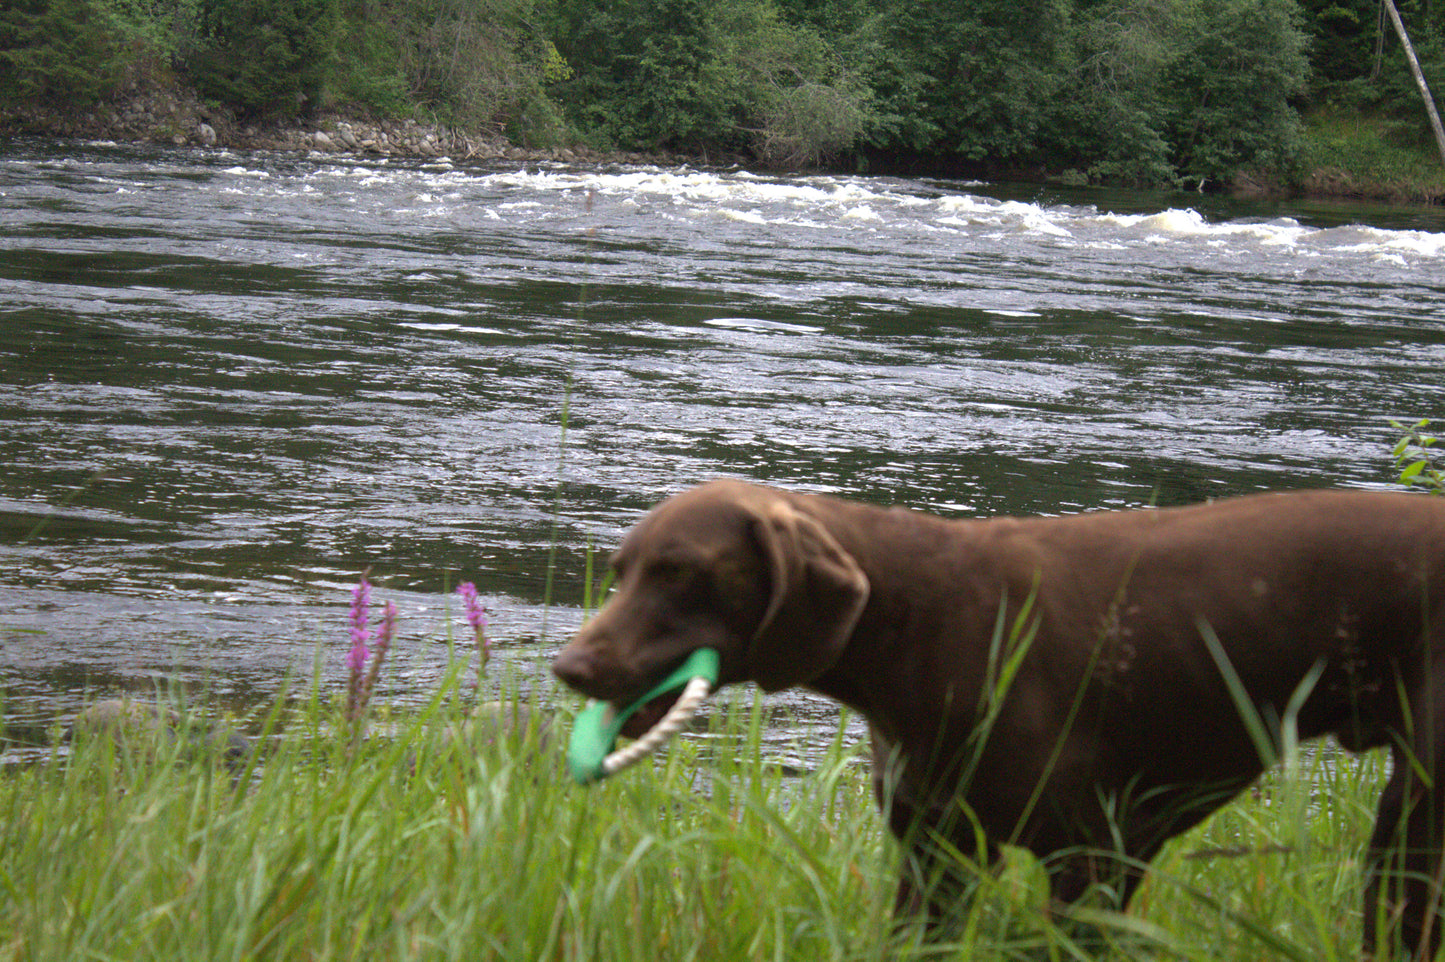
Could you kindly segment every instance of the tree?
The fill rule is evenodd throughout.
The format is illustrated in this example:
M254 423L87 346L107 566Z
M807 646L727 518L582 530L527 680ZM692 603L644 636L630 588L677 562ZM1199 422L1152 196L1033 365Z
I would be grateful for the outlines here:
M333 67L338 20L336 0L203 0L200 12L200 48L188 63L189 73L203 94L236 107L245 116L289 117L312 110L321 102Z
M812 166L856 144L871 119L869 92L856 73L851 72L836 58L831 45L810 26L786 23L770 0L729 0L714 7L714 76L720 78L726 107L748 139L755 156L774 167Z
M1381 37L1380 22L1381 13L1379 0L1300 0L1304 26L1310 38L1310 58L1316 85L1327 88L1371 72L1376 39Z
M1393 0L1382 0L1383 5L1398 36L1410 67L1412 75L1421 94L1427 114L1443 163L1445 163L1445 130L1435 106L1431 92L1402 20Z
M690 146L715 142L733 129L727 118L719 115L714 79L709 76L713 38L705 0L619 0L615 3L597 3L592 0L557 0L552 34L558 51L575 73L573 80L557 85L558 94L580 128L592 130L611 142L641 147Z
M1075 95L1065 109L1066 152L1078 158L1094 179L1144 186L1172 181L1176 176L1168 113L1170 71L1183 54L1185 10L1179 0L1105 0L1082 17L1077 29L1078 63L1073 88Z
M108 8L97 0L20 0L0 13L0 100L14 103L45 102L55 105L90 105L110 93L123 77L126 59L122 32Z
M567 72L554 47L533 21L533 0L412 0L410 11L411 30L402 56L413 99L465 125L509 122L546 97L541 85Z
M1243 166L1286 163L1298 149L1301 123L1292 102L1304 93L1309 70L1305 54L1306 42L1293 0L1104 0L1082 17L1078 32L1080 56L1073 103L1069 113L1070 148L1095 178L1136 183L1223 180Z
M880 110L891 119L900 146L930 153L961 156L973 160L1014 160L1034 154L1045 140L1071 57L1069 42L1070 4L1065 0L904 0L890 6L887 42L893 53L877 70Z
M557 0L553 34L559 52L576 73L570 81L557 85L558 96L578 127L598 132L606 141L644 148L677 147L702 151L751 149L763 161L778 166L811 165L854 144L871 118L867 85L838 58L828 42L809 26L785 22L774 0L626 0L601 5L590 0Z
M1305 93L1309 72L1306 37L1299 24L1298 8L1292 0L1187 0L1185 47L1169 69L1168 96L1172 104L1169 122L1178 168L1185 177L1222 180L1242 167L1260 164L1276 165L1290 160L1300 147L1300 119L1291 102Z

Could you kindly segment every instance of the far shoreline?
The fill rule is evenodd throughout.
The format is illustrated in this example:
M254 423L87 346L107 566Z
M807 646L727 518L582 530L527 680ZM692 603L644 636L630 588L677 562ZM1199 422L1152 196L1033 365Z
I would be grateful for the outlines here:
M842 165L806 171L774 171L743 155L709 156L666 151L599 150L583 145L530 147L513 144L502 129L464 131L441 123L404 119L375 120L351 115L342 110L324 110L307 119L278 122L237 122L227 111L210 107L179 86L150 89L134 89L110 101L78 110L33 106L0 114L0 138L71 139L186 147L421 159L612 164L647 164L661 166L737 166L762 172L855 173ZM1373 202L1433 209L1445 205L1445 193L1423 192L1413 186L1377 181L1337 167L1319 166L1292 183L1268 171L1241 172L1216 192L1243 199ZM1034 169L1005 169L968 175L979 179L1078 186L1056 172ZM908 176L904 171L883 168L867 172ZM917 168L911 173L927 177L939 173Z

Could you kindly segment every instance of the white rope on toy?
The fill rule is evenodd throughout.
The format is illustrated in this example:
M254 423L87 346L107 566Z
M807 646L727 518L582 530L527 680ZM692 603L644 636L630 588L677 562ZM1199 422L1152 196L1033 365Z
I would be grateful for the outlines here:
M689 722L702 702L710 692L711 686L707 678L699 676L690 680L676 701L664 716L644 734L624 748L608 753L601 765L602 774L610 776L632 765L653 752L667 742L684 726Z

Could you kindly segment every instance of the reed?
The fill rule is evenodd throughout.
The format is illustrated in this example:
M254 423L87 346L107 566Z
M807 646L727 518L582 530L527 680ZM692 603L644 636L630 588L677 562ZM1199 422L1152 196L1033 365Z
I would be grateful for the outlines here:
M976 899L953 940L929 946L890 928L889 907L896 854L875 812L864 752L839 731L802 776L786 774L763 751L764 713L757 698L719 699L697 737L677 739L654 761L594 787L574 787L563 778L559 751L529 730L489 742L444 737L466 714L459 669L428 706L373 728L353 751L343 713L314 695L276 703L249 769L239 774L165 744L141 752L99 737L43 762L0 771L0 959L549 959L633 962L638 959L1061 959L1102 957L1048 921L1043 874L1031 858L1012 852L1001 875L980 877ZM1358 942L1359 860L1384 762L1288 747L1285 767L1164 852L1128 914L1091 913L1106 937L1103 957L1189 959L1350 959Z

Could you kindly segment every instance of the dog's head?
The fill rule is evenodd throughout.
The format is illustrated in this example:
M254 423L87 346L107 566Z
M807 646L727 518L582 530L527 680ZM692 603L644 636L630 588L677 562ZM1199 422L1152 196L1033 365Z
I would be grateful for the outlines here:
M616 593L556 657L552 669L565 683L592 697L624 705L656 683L696 650L708 646L721 652L721 683L753 680L769 692L808 682L827 670L840 656L867 601L869 584L861 568L820 521L779 490L733 481L716 481L688 491L660 504L630 531L610 561L616 576Z

